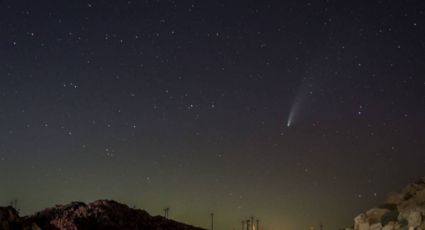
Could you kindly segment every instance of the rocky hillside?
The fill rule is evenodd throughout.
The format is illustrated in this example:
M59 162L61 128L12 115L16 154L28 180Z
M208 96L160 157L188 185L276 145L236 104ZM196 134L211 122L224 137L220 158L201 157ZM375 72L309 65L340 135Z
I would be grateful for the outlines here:
M395 193L390 193L383 204L378 207L370 209L354 218L354 230L379 230L414 229L425 230L425 177L416 182L407 186L399 192Z
M166 230L170 229L177 230L203 230L203 229L184 224L158 216L153 217L143 210L132 209L127 206L114 201L104 200L100 200L95 202L87 204L79 202L74 202L67 205L60 205L38 212L31 216L19 217L17 212L11 207L0 208L0 230L13 230L17 229L34 230L57 230L61 229L72 230L100 229L105 230L131 229L156 230Z

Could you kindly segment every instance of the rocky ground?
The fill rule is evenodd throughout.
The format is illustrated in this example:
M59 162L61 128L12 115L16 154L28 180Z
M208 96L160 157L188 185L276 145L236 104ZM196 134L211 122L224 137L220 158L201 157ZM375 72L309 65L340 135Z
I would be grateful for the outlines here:
M29 230L56 230L60 229L73 230L83 230L90 229L94 230L98 229L111 230L125 229L130 230L134 229L153 230L203 230L203 229L184 224L158 216L153 217L145 211L131 208L127 206L114 201L104 200L100 200L95 202L87 204L80 202L74 202L67 205L59 205L36 213L30 216L20 217L15 209L11 207L0 207L0 230L16 230L20 229Z
M421 230L425 230L425 177L416 182L407 186L399 192L395 193L390 193L383 204L377 207L360 214L354 218L354 230L405 230L409 229L412 230L416 229Z

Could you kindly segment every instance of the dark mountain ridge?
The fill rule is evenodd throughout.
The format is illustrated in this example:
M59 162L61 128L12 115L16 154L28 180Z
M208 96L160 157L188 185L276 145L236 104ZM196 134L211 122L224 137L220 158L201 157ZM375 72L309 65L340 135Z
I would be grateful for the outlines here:
M144 210L134 209L127 206L111 200L100 200L87 204L80 202L75 202L65 205L57 205L54 207L45 209L29 216L20 217L17 211L12 207L0 207L0 230L55 230L84 230L89 229L94 230L98 229L107 230L116 230L120 229L135 230L141 229L146 230L204 230L204 229L181 223L159 216L152 216Z

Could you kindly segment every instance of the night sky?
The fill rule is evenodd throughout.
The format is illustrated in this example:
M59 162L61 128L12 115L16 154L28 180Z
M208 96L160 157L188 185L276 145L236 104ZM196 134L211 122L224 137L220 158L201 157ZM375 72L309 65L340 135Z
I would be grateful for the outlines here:
M210 212L215 212L216 229L241 229L241 220L255 215L266 230L305 229L323 223L325 230L352 224L352 218L362 211L382 202L387 192L397 190L425 174L425 1L320 1L290 0L284 1L166 0L122 1L102 0L84 1L44 0L38 1L0 0L0 176L0 206L16 198L22 213L27 214L56 204L79 200L86 202L110 198L160 215L165 207L170 207L170 218L209 229Z

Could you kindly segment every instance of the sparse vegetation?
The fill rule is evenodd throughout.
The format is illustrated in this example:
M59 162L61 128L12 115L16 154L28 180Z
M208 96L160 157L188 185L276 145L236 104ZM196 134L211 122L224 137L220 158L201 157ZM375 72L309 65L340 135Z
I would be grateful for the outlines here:
M389 203L385 203L378 206L380 209L387 209L391 211L397 211L397 205L395 204Z
M413 197L413 194L409 193L406 193L403 198L404 200L408 200Z
M415 182L415 184L420 185L421 185L425 184L425 181L421 178L419 179Z
M382 216L381 221L382 225L384 226L390 222L393 221L395 221L393 222L397 221L399 213L397 210L393 210L387 213Z
M406 219L402 219L398 222L400 223L400 227L402 228L407 226L408 225L408 221Z

